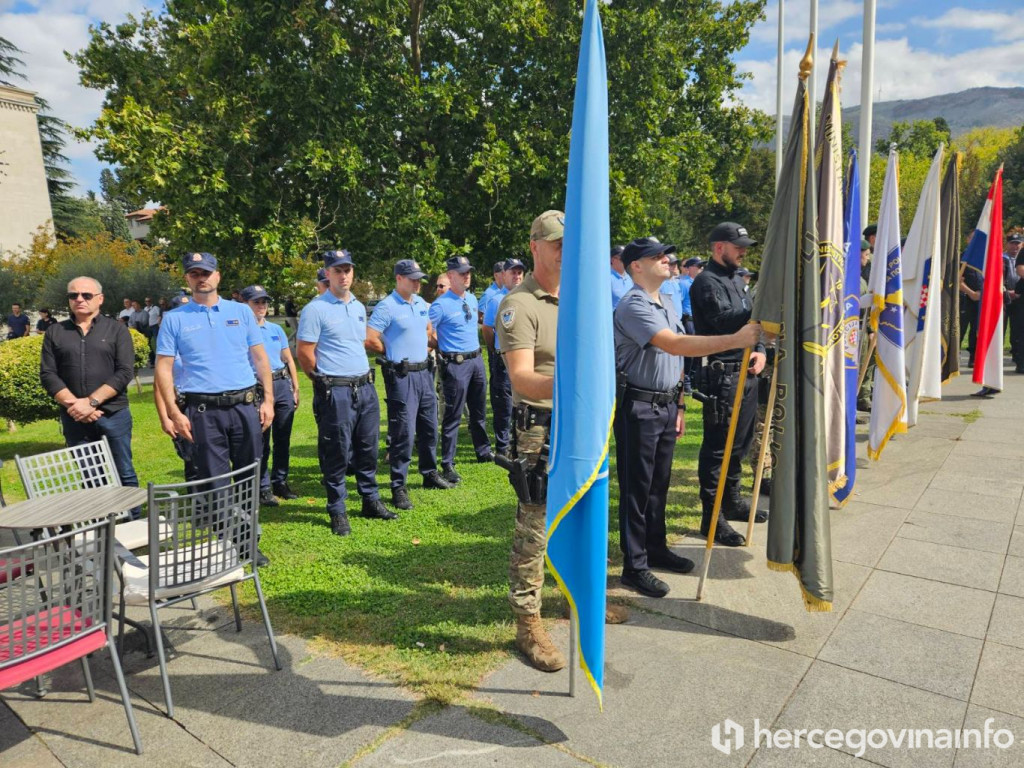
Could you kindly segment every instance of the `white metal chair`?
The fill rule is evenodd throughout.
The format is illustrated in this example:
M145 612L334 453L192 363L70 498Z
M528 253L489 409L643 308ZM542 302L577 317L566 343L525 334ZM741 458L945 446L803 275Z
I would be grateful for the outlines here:
M149 555L128 557L122 561L121 615L127 605L148 605L151 615L168 716L173 718L173 706L158 613L159 609L226 587L230 587L237 631L241 631L241 618L237 598L237 585L248 580L253 581L276 668L282 669L256 565L260 461L215 478L170 485L149 485ZM165 521L171 534L162 536L161 521Z

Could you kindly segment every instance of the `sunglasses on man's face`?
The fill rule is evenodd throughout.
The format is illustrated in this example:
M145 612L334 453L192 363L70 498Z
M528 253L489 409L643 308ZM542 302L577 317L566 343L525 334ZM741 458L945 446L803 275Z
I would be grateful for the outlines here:
M77 300L80 296L83 300L90 301L94 298L96 294L89 292L67 292L67 298L71 301Z

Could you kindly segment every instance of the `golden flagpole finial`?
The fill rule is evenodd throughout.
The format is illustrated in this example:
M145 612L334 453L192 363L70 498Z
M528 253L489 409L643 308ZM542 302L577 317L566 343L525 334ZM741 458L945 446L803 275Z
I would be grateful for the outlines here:
M814 35L810 34L809 41L805 53L800 62L799 69L799 78L805 82L809 76L813 67L814 57Z

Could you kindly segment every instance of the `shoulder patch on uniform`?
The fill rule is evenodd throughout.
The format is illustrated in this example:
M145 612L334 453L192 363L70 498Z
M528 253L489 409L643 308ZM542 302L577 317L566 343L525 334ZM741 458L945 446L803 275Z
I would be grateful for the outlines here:
M501 322L504 328L510 329L514 323L515 317L515 307L510 307L501 312Z

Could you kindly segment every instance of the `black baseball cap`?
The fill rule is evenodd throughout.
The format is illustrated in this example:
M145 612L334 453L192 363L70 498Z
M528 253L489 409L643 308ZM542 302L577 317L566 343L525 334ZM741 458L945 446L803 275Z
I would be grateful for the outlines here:
M1020 243L1024 242L1024 236L1018 233L1011 234L1008 239L1008 242Z
M421 270L417 262L411 259L404 259L396 262L393 273L397 276L403 276L415 280L422 280L426 278L426 274Z
M335 266L346 265L353 265L353 261L350 252L344 249L339 250L330 250L322 253L325 270Z
M616 245L612 247L610 255L611 257L620 256L623 252L626 246L620 245Z
M873 235L877 235L877 224L870 224L865 227L861 235L866 239Z
M738 247L747 248L757 245L757 241L749 237L747 230L742 226L734 222L722 222L714 227L709 236L709 243L720 242L730 242Z
M676 246L662 243L655 237L637 238L624 247L621 257L624 265L627 266L637 260L662 254L670 255L677 252Z
M496 261L493 266L493 273L498 273L504 271L506 262L504 259L500 261Z
M704 266L705 262L701 258L697 257L693 257L686 259L683 263L683 268L696 267L700 267Z
M270 298L266 290L261 285L251 285L242 289L240 293L242 299L246 302L264 298Z
M460 274L464 274L470 271L475 271L475 267L472 266L467 257L463 256L450 257L446 262L446 271L454 271Z
M524 262L517 258L509 258L504 263L504 272L515 268L522 269L525 273L526 269Z

